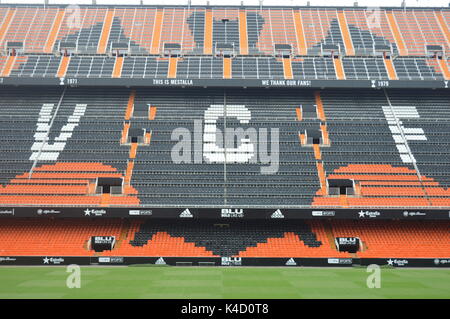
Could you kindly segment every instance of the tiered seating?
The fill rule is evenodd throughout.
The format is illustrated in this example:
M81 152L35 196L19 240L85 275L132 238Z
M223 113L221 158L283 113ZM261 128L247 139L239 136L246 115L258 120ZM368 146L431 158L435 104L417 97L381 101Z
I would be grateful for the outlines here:
M274 222L268 223L264 221L228 222L224 225L217 225L217 221L208 222L196 221L173 222L175 221L159 222L148 221L141 225L140 229L130 243L134 247L148 247L147 249L158 245L159 235L167 238L180 239L187 243L194 243L196 247L202 248L216 256L267 257L281 257L290 256L294 257L314 251L322 249L322 243L318 241L308 225L300 221L280 222ZM292 251L288 251L289 247L286 243L286 238L291 238L297 241L297 249L303 245L303 249L291 255ZM283 248L277 247L261 247L271 245L270 242L278 239L285 244ZM177 249L177 245L174 241L172 249Z
M223 43L234 44L235 51L239 52L240 39L239 38L239 10L235 8L231 7L226 8L216 7L212 8L213 26L213 49L217 43ZM228 22L223 21L223 19L228 19Z
M356 55L372 52L374 43L387 45L392 42L394 48L396 47L395 42L388 24L386 17L383 13L383 11L352 9L344 9L345 16L349 29Z
M343 65L346 77L346 79L368 80L371 79L388 79L388 75L382 58L343 58Z
M27 53L43 53L50 30L58 12L58 8L54 7L46 7L45 9L41 7L29 6L31 7L19 7L15 8L15 13L7 31L3 38L3 41L23 42Z
M9 76L14 72L15 72L20 69L25 65L27 64L28 57L26 56L8 56L10 57L5 57L4 62L3 70L2 71L1 76Z
M115 236L118 241L121 237L121 231L124 221L115 219L93 220L86 219L82 220L78 219L7 219L0 222L0 256L92 256L96 253L88 248L88 242L92 236Z
M27 77L55 77L56 72L57 73L60 61L60 58L52 55L38 55L34 56L23 57L24 63L16 62L15 69L13 69L10 76Z
M410 141L409 145L413 154L417 161L418 166L422 175L432 178L440 183L444 187L449 187L450 169L447 159L449 156L449 134L446 124L450 118L450 114L447 105L448 93L442 92L437 95L432 92L423 91L419 91L414 94L405 94L404 92L397 91L389 93L391 100L394 105L405 106L412 106L416 107L420 117L416 118L402 119L407 127L420 127L424 132L427 139L426 143L419 141Z
M255 15L260 14L264 22L262 26L256 29L260 31L259 42L256 44L259 51L269 55L273 53L275 44L288 44L292 45L293 51L297 53L298 49L296 31L294 19L294 9L267 9L263 11L255 10Z
M86 54L96 54L100 39L104 20L108 9L104 7L81 7L75 12L68 12L72 14L66 14L63 22L59 31L57 39L66 42L70 42L77 43L78 50Z
M364 220L298 221L226 221L174 221L99 219L41 219L3 219L0 225L0 256L143 256L204 257L233 257L332 258L448 258L450 249L449 223L429 221L371 221ZM363 242L360 251L355 254L337 251L334 242L334 237L358 237ZM89 249L88 242L92 236L115 236L116 244L114 250L97 253Z
M269 129L268 139L271 144L270 129L279 128L279 164L260 162L260 153L255 151L256 162L247 160L224 164L221 160L213 163L203 149L191 149L189 161L175 164L171 151L178 142L171 139L172 132L181 126L194 132L194 121L204 121L207 109L214 105L223 105L225 98L223 90L209 90L207 95L200 89L173 90L169 89L138 89L135 96L127 89L102 89L68 88L54 117L63 90L54 88L42 95L40 90L10 89L1 93L2 137L0 141L1 159L0 178L5 187L0 192L0 202L11 204L47 203L62 204L102 204L100 196L95 194L92 183L105 172L114 177L124 177L130 184L121 196L112 196L109 204L161 206L169 203L183 206L198 205L270 205L274 207L287 206L342 206L340 199L326 194L326 178L350 178L356 181L356 195L348 198L347 206L449 206L449 191L450 167L445 160L448 156L449 136L445 128L450 116L446 108L447 92L436 95L426 91L388 91L389 102L382 91L359 91L357 96L350 90L325 90L315 95L313 91L278 91L275 96L272 91L257 89L230 89L226 91L226 103L232 109L233 105L243 105L250 113L250 123L241 123L233 116L227 116L226 128ZM325 145L319 149L301 146L300 137L307 129L322 129ZM145 145L122 145L128 131L137 128L146 130ZM319 105L318 96L322 97L318 113L311 118L302 118L301 105ZM151 105L150 111L133 114L133 105ZM68 136L64 137L63 127L67 128L68 118L75 124ZM401 137L393 115L402 123L406 141ZM274 174L263 174L261 168L275 166ZM217 127L222 130L225 124L222 116L218 116ZM58 192L59 196L50 196L57 185L65 185ZM194 163L193 153L202 151L199 162ZM48 145L43 146L42 141L47 134L49 139ZM28 190L23 187L32 172ZM198 134L203 134L203 127L198 126Z
M96 78L129 77L215 79L231 78L246 79L336 79L359 80L440 80L450 78L450 73L425 57L425 45L440 45L447 51L450 38L447 22L448 10L377 10L354 8L303 8L265 9L220 7L204 8L163 7L159 8L143 7L113 7L85 6L78 8L12 6L1 8L0 17L0 44L4 45L6 41L24 42L25 60L14 66L15 72L4 72L2 76L21 77L56 77L60 63L59 57L40 55L55 53L59 41L77 44L77 54L71 59L67 76ZM181 72L168 72L166 60L160 60L156 56L161 54L165 43L180 43L184 58L178 62ZM383 60L372 56L374 44L393 45L394 55L407 56L403 59L394 57L395 71L388 78ZM214 49L217 43L233 44L235 54L242 56L232 60L232 72L222 71L222 58L213 58ZM106 58L112 43L129 44L131 56L124 58L124 72L113 72L115 59ZM353 58L343 58L343 72L328 59L320 58L322 44L340 45L341 53ZM283 72L282 61L270 57L274 52L274 44L288 44L292 46L292 71Z
M192 32L189 28L187 21L188 17L197 11L185 8L177 7L179 8L164 8L164 13L162 22L161 37L160 44L161 42L161 51L163 43L177 43L181 45L183 52L188 53L193 52L197 48L201 49L196 44Z
M282 237L278 237L272 236L263 242L259 242L253 247L248 247L239 253L239 257L311 257L315 258L328 257L342 257L340 258L351 257L348 253L337 251L327 235L324 227L321 222L298 222L289 221L288 223L276 225L271 225L269 229L281 230Z
M113 42L126 41L127 39L131 39L131 51L137 53L150 53L150 50L152 42L152 34L156 12L156 8L115 8L115 18L118 19L118 23L113 24L108 42ZM124 34L126 38L122 38L121 34ZM123 32L119 29L123 27Z
M441 72L438 73L435 67L430 66L426 59L412 58L398 58L393 61L397 75L400 80L412 80L416 79L425 80L443 80L443 76Z
M301 13L308 50L308 53L317 53L320 49L320 43L327 44L339 44L344 51L344 45L341 32L339 27L336 9L306 9L301 11Z
M107 78L111 77L113 70L115 60L109 57L101 56L86 57L84 56L75 56L71 58L66 75L66 76L71 77L82 77L95 78L102 77Z
M167 78L168 70L168 59L163 59L151 57L128 57L124 59L124 64L122 70L122 77L139 78ZM180 68L180 62L178 68ZM204 58L206 60L209 58Z
M447 190L449 177L448 166L444 159L448 157L447 151L448 135L441 123L448 121L448 113L442 103L446 99L447 93L441 91L439 99L427 92L416 92L388 91L389 102L382 92L358 92L358 97L352 97L342 91L324 90L321 94L324 105L331 146L322 150L325 170L328 178L347 178L357 180L357 196L348 198L347 205L360 207L373 206L446 206L450 204ZM397 126L390 127L382 120L380 107L390 103L397 109L396 113L404 131L411 154L404 153L406 147L403 142L394 140ZM340 198L324 196L318 192L313 204L320 205L341 206ZM414 112L410 115L404 111L404 107L413 108Z
M448 45L444 35L432 10L415 10L409 11L397 10L393 10L393 13L409 55L425 55L425 49L426 45L440 45L448 51Z
M127 166L129 150L127 147L120 148L120 143L123 118L127 102L127 90L115 90L116 94L101 92L87 95L83 89L75 90L65 95L56 116L52 113L52 128L49 133L49 144L54 146L56 141L63 141L61 128L67 126L69 118L73 123L75 119L74 110L76 105L86 105L81 122L77 123L75 132L67 141L54 159L52 151L33 149L40 159L33 158L32 145L40 140L34 140L42 131L37 130L37 120L43 105L57 105L61 93L61 89L48 89L44 95L40 90L28 90L26 95L19 89L2 91L1 108L2 122L1 158L2 162L0 175L3 184L9 184L0 190L0 201L5 204L42 204L65 205L98 205L102 203L100 195L96 195L93 186L97 177L123 177ZM135 197L136 191L132 188L125 188L125 194L111 197L109 205L139 205L139 200ZM59 185L64 185L58 190L56 189Z
M177 78L187 78L191 79L202 78L210 79L217 78L221 78L223 74L223 63L222 59L218 58L209 57L205 56L206 57L194 57L184 58L178 62L177 71Z
M359 237L363 243L363 247L362 251L358 252L357 256L363 258L380 258L384 257L395 258L425 258L448 257L450 250L450 236L449 229L450 225L448 222L420 221L349 221L337 220L332 222L333 235L336 237Z
M43 92L39 90L27 90L27 95L23 89L8 88L10 89L0 91L1 96L0 101L0 118L1 124L0 128L1 134L1 158L0 173L1 183L4 184L10 179L31 169L32 163L29 159L34 138L33 136L36 131L36 123L41 108L44 103L50 103L57 104L61 92L61 88L49 88Z
M169 140L173 130L179 127L184 127L194 132L194 120L204 119L205 111L212 104L223 104L224 98L221 90L209 90L207 97L200 90L180 91L166 91L160 90L137 90L136 101L140 103L144 102L156 106L158 110L156 117L150 124L152 138L150 147L138 149L131 184L139 191L141 203L151 205L162 205L172 202L178 205L219 205L224 203L225 197L228 204L242 205L293 204L303 205L308 203L318 186L313 159L313 153L306 149L299 147L298 134L299 127L294 124L296 120L295 110L300 104L313 103L313 97L301 94L280 94L276 97L267 92L256 90L239 90L227 95L227 105L245 105L251 113L251 124L243 127L268 128L278 127L280 131L280 166L277 174L265 175L261 174L260 168L269 164L256 163L226 164L226 182L223 162L206 164L208 159L202 156L202 164L193 162L174 164L171 151L175 144ZM227 127L240 126L234 117L227 120ZM302 186L302 192L297 192L291 185ZM219 124L219 128L223 129L223 124ZM270 104L274 108L266 108ZM198 186L192 188L193 184Z

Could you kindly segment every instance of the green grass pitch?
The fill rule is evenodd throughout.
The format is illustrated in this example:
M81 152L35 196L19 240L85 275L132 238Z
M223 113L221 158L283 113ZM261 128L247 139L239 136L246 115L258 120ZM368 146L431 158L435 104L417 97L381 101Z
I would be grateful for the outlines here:
M381 288L368 289L366 285L367 273L365 268L272 268L238 267L234 268L218 267L81 267L81 288L67 288L66 279L70 274L66 272L66 267L0 267L0 299L15 298L147 298L151 299L188 298L249 298L253 299L264 298L274 299L281 298L441 298L450 298L450 269L381 269Z

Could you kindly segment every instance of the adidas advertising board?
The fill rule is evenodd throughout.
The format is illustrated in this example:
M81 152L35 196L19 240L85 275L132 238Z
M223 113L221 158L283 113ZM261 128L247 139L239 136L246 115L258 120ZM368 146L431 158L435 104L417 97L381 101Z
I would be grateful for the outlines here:
M271 218L274 219L281 219L285 218L281 211L280 210L279 208L278 210L277 210L273 213L271 214Z
M155 265L166 265L166 263L163 257L161 257L157 259L155 263Z
M285 265L288 266L297 266L297 264L293 258L290 258L286 263Z
M193 216L189 209L185 209L179 216L181 218L193 218Z

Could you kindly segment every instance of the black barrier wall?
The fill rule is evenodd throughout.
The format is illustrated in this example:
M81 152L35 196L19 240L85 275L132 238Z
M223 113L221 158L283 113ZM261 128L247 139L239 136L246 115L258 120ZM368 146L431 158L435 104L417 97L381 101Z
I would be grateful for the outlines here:
M313 209L255 208L163 208L132 207L124 208L113 207L109 208L93 207L0 207L0 218L48 217L61 218L154 218L199 219L221 219L225 220L236 219L336 219L383 220L400 219L405 220L416 219L439 220L450 220L450 210L440 209L337 209L317 208Z
M445 80L285 80L281 79L277 80L269 79L178 79L156 78L60 78L40 78L0 77L0 86L4 86L11 85L16 86L20 85L41 86L69 86L73 87L82 86L106 86L134 87L138 86L145 87L246 87L281 88L370 88L376 89L387 88L406 88L449 89L449 81Z
M360 258L252 258L228 257L131 257L111 256L87 257L65 256L4 256L0 258L0 266L16 266L20 265L43 266L64 266L74 264L82 266L93 265L118 266L146 264L150 265L189 266L224 266L228 267L245 266L286 267L340 267L367 266L373 264L381 266L390 266L398 268L415 267L439 267L450 268L450 258Z

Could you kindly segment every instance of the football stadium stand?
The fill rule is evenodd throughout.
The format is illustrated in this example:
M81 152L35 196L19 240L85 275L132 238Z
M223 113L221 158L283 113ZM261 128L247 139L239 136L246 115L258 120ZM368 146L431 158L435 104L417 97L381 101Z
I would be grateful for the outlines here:
M348 221L338 220L330 222L316 221L245 221L221 223L217 221L182 221L166 220L156 222L147 220L101 219L103 220L69 219L40 220L34 219L6 219L0 226L0 238L2 242L0 252L2 256L138 256L201 257L266 257L338 258L342 257L369 258L447 258L450 246L449 222L438 223L430 221ZM115 237L117 241L114 249L101 252L96 252L90 249L91 234L108 234ZM334 237L356 237L362 240L361 250L354 254L338 251L334 241Z
M395 258L436 260L429 265L450 265L450 94L449 85L450 10L446 8L280 7L175 6L25 5L0 4L0 257L63 256L101 258L106 257L222 258L222 265L258 258L299 258L343 260L342 264ZM102 252L91 249L94 236L114 237L114 248ZM358 251L341 251L338 238L358 239ZM289 264L306 264L294 259ZM228 131L236 133L228 140Z

